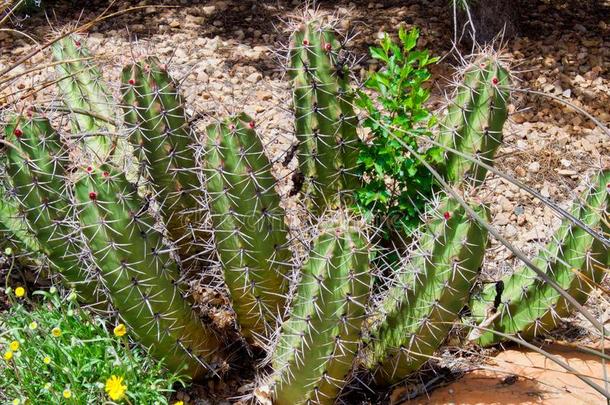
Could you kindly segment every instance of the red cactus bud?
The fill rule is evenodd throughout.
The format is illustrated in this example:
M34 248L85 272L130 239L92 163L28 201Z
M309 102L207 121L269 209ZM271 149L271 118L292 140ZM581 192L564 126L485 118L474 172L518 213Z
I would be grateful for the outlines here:
M76 47L80 47L81 46L81 42L79 40L75 40L75 42L74 42L76 46Z
M14 133L14 135L18 138L20 138L23 134L22 130L19 128L15 128Z
M309 45L309 41L306 39L304 39L302 43L303 43L304 46L308 46Z
M250 127L248 128L254 129L255 127L255 121L253 120L251 121L250 121L248 125Z
M497 85L499 82L498 78L496 77L495 76L492 80L492 83L495 85Z
M131 85L134 85L135 84L135 80L133 79L129 79L128 83Z
M93 171L93 167L92 166L88 166L86 169L87 172L90 173Z
M443 217L444 215L445 220L449 220L451 217L451 213L447 211L448 212L444 212Z
M328 43L324 44L324 49L326 52L330 52L332 49L332 45L331 43Z
M93 191L89 193L89 199L93 201L95 201L97 198L97 193Z
M102 175L104 176L102 177L109 177L110 173L108 171L104 171Z

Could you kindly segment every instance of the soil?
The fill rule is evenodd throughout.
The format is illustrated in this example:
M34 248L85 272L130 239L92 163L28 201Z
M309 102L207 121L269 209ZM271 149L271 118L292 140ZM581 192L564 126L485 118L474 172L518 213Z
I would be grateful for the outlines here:
M157 55L180 82L190 113L199 117L198 125L202 126L222 115L243 109L255 118L259 131L267 142L266 152L276 162L275 173L283 180L279 188L287 208L294 207L294 200L286 197L291 187L289 172L294 168L294 159L286 168L280 164L294 139L290 103L290 88L284 77L282 57L287 35L285 20L298 13L302 2L281 0L268 2L235 0L189 1L149 0L137 2L116 1L111 11L141 7L110 18L92 27L87 34L87 44L98 57L105 77L117 92L121 66L142 55ZM531 1L531 6L521 12L519 30L514 38L496 43L512 67L518 87L549 93L583 109L605 123L610 121L610 2L605 0L582 8L579 1ZM586 179L601 167L610 167L610 139L592 121L565 105L537 95L514 92L510 120L505 129L505 142L495 163L498 169L517 178L565 208L584 188ZM433 69L431 109L442 110L452 74L460 67L460 58L452 47L453 30L450 10L445 0L388 0L379 2L359 1L319 1L317 5L336 14L344 31L358 33L349 42L357 61L353 68L354 75L360 78L379 66L367 55L367 48L375 43L381 32L395 33L399 24L419 27L422 32L421 46L445 57ZM479 197L492 206L493 225L515 246L532 255L546 242L560 221L541 201L494 175L490 175ZM514 368L519 377L509 390L497 386L500 376L486 370L469 373L453 387L435 392L425 403L484 403L483 391L492 391L498 404L511 393L524 401L567 401L574 396L587 398L576 382L566 381L572 393L534 385L530 378L551 381L557 387L557 375L551 370L548 375L528 374L531 370ZM49 2L46 16L39 14L23 20L14 19L14 25L39 41L68 26L95 18L110 4L107 0L88 1L84 11L69 2ZM249 391L252 376L238 374L227 382L214 382L181 394L180 398L198 403L224 403ZM512 254L501 244L492 240L483 271L485 280L494 280L516 268L518 264ZM0 69L28 52L33 46L28 38L0 31ZM0 93L0 102L14 99L10 94L25 84L41 83L54 75L50 67L28 75ZM570 340L591 341L588 324L577 316L561 338L574 336ZM597 293L588 307L603 321L609 318L606 296ZM48 88L24 101L52 105L55 98L53 88ZM538 361L535 356L512 350L498 355L497 360ZM458 370L471 369L470 360L448 355L449 361L440 361ZM378 396L359 395L352 403L388 400L392 391ZM201 285L194 285L193 291L207 296ZM589 369L586 373L601 376L599 369ZM34 58L33 63L43 62L49 55ZM583 367L590 365L590 359L581 358ZM527 396L534 389L544 394ZM470 49L460 49L462 55L470 53ZM300 226L295 216L293 226ZM31 67L27 62L20 70Z

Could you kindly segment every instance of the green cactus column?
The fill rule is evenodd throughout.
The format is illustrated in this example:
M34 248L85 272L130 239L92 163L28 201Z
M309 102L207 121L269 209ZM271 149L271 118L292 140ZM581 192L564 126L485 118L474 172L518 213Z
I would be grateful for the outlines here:
M85 45L84 39L74 33L55 43L51 48L54 61L61 62L56 65L56 69L59 76L58 86L65 106L72 111L71 116L72 134L81 135L84 152L93 162L104 162L113 152L117 142L114 125L105 119L114 120L116 115L114 109L116 104L104 82L99 68L93 63L91 54Z
M125 67L122 73L122 86L124 118L130 133L129 137L135 148L136 157L144 168L149 181L149 186L153 190L160 205L162 215L170 237L176 244L181 258L186 259L202 253L202 246L211 236L200 231L202 194L195 161L195 141L185 114L183 101L168 73L156 58L148 58L142 61Z
M340 212L336 217L322 221L320 234L314 242L309 258L300 271L300 277L289 314L289 319L282 325L279 338L272 356L274 372L271 379L274 402L279 405L308 404L333 404L343 386L350 371L361 341L360 333L371 286L369 267L371 256L370 242L363 230L366 226L359 221L354 221Z
M466 304L471 286L479 272L487 241L487 233L475 220L469 217L462 206L456 200L444 199L435 211L420 244L421 251L416 253L416 258L397 277L397 281L390 289L374 311L378 320L370 329L371 341L366 356L367 366L373 370L376 382L380 384L389 384L397 382L416 370L432 356L447 336L462 307ZM478 205L475 211L484 218L489 218L484 206ZM403 284L407 279L410 284Z
M306 23L292 35L290 46L290 60L289 73L292 80L295 115L295 129L298 142L298 154L299 170L303 178L303 191L317 213L323 212L327 206L336 207L343 196L350 195L352 191L360 187L360 180L355 171L357 164L359 138L356 131L358 120L352 106L352 93L349 86L349 70L344 59L344 48L335 37L334 29L319 21L311 21Z
M276 181L270 171L270 163L264 153L261 142L254 130L255 122L244 113L207 128L202 163L209 208L214 226L214 237L226 284L230 292L233 307L243 334L251 341L268 334L282 312L288 288L287 276L290 270L291 254L288 245L287 227L284 223L284 212L280 205L280 199L274 188Z
M506 334L517 335L524 339L530 339L534 336L548 332L558 326L562 318L568 316L573 309L554 288L539 279L529 267L524 266L511 275L501 280L501 290L498 296L495 284L489 284L479 295L474 295L470 303L473 319L476 324ZM610 265L610 256L607 248L598 240L565 218L559 229L553 237L551 242L543 248L533 262L581 304L586 302L592 289L602 281ZM610 237L610 170L606 170L595 178L583 198L575 203L571 213L588 226L606 237ZM492 332L483 331L475 333L472 337L478 337L477 341L482 347L501 342L504 338Z
M448 105L447 114L441 122L439 135L437 141L442 145L479 158L486 164L492 165L495 153L502 141L502 130L507 117L507 106L509 99L510 76L508 72L495 57L485 56L476 60L465 70L463 82L458 85L455 99ZM484 180L487 170L474 163L446 150L445 154L446 160L441 170L449 182L456 184L463 181L469 184L478 185Z
M172 370L197 378L204 376L222 366L222 359L219 354L220 342L211 330L203 324L187 303L178 282L180 276L176 263L170 258L169 251L145 206L133 186L125 178L124 173L116 173L110 166L90 167L81 170L81 177L75 182L75 194L79 218L83 233L92 252L95 264L100 270L100 278L112 302L114 310L130 329L132 334L158 358L163 358L166 366Z
M7 172L13 185L15 196L32 232L39 243L41 251L48 257L52 271L62 276L66 284L75 289L81 301L86 304L99 304L102 299L99 294L95 276L73 217L74 213L66 183L67 151L62 148L59 136L54 130L47 119L40 116L26 117L21 116L12 118L6 128L6 140L14 146L7 147Z

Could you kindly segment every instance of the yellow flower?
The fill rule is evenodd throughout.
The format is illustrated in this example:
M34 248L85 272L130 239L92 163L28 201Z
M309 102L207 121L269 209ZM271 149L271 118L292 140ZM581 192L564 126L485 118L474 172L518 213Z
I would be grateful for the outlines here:
M106 382L105 386L105 390L109 397L114 401L119 400L123 398L127 389L127 386L123 384L124 378L118 376L112 375Z
M29 329L33 330L37 329L38 325L37 322L33 321L29 324Z
M16 297L21 298L25 296L25 290L24 288L20 286L15 289L15 293Z
M184 405L184 402L182 401L178 401L173 404L175 405Z
M3 356L4 360L9 361L13 358L13 352L10 350L9 350L5 352Z
M62 394L64 398L68 399L72 397L72 393L70 389L64 389Z
M60 337L62 334L62 332L60 328L58 327L54 327L51 332L54 337Z
M19 350L20 346L19 342L17 341L13 341L10 343L10 347L11 351L15 352Z
M114 328L114 335L118 337L122 337L123 336L127 333L127 329L125 325L121 323Z
M51 363L51 358L49 356L45 356L43 360L44 364L46 364L47 365Z
M14 405L20 405L21 402L19 398L18 400L17 398L13 400L12 403Z

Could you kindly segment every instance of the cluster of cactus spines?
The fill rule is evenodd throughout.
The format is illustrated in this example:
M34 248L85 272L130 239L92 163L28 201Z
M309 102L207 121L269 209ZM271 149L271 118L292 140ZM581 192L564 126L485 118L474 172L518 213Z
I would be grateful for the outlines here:
M59 75L58 84L61 94L61 98L66 108L72 111L71 118L72 132L80 136L85 153L91 161L104 162L113 152L117 143L116 131L113 123L116 115L114 102L111 93L107 88L98 67L92 60L92 55L86 47L83 38L77 35L69 35L53 44L52 48L53 58L57 62L56 69Z
M280 199L275 189L276 181L271 173L271 165L264 152L262 144L254 129L255 121L244 113L207 127L201 159L201 163L207 196L207 203L213 224L213 232L220 262L238 322L245 337L252 341L269 333L284 305L289 282L288 277L292 255L288 247L288 230L284 222L284 212L280 205Z
M288 320L282 324L272 356L274 373L271 377L271 387L274 400L278 405L291 404L333 404L347 379L361 341L360 332L365 316L365 307L369 297L372 279L369 268L372 252L365 225L360 221L352 219L346 213L339 213L336 217L322 222L320 233L314 241L309 257L300 270L298 283L292 301Z
M358 145L360 141L356 129L359 121L352 107L352 95L349 85L349 70L344 58L343 45L336 39L334 29L330 23L314 20L304 24L291 36L289 73L293 83L293 100L295 112L295 128L298 145L297 153L299 165L298 174L302 179L304 195L310 199L313 210L319 215L327 206L336 207L340 202L343 195L349 195L360 186L360 181L355 172L359 150Z
M122 84L121 91L123 99L124 120L129 131L129 137L144 176L148 179L148 186L153 190L171 240L176 244L180 256L183 260L200 254L206 250L200 247L208 237L200 231L200 210L202 194L195 159L195 138L192 133L183 107L184 103L165 67L155 58L151 57L125 67L122 72Z
M9 192L5 184L0 187L0 250L4 253L6 248L10 248L13 252L21 257L26 256L30 256L40 251L40 247L34 236L30 233L24 216L19 208L19 204L14 195L14 191Z
M477 221L469 216L458 202L452 199L444 199L434 211L434 216L427 231L432 238L423 238L428 246L401 272L415 273L411 285L403 286L399 277L397 283L391 287L386 299L380 303L379 310L383 312L383 316L378 324L373 326L370 332L371 337L366 360L368 367L372 369L377 383L394 383L415 371L432 356L445 339L463 306L467 303L471 286L478 274L482 263L487 242L487 232L479 225ZM488 218L487 208L479 204L474 210L484 218Z
M486 55L477 59L465 69L463 81L457 87L455 98L448 105L447 114L441 122L439 134L437 141L442 145L479 158L483 162L491 165L496 151L502 141L502 129L508 115L507 107L509 100L510 75L497 58L493 56ZM445 176L450 183L455 183L478 185L483 181L486 175L486 169L447 150L443 170Z
M529 267L524 267L494 284L490 284L479 294L474 295L470 304L473 320L477 325L492 330L474 330L470 337L475 338L480 345L486 346L501 342L505 338L493 332L497 331L527 339L548 332L557 327L562 318L568 316L573 309L557 291L538 278ZM542 249L534 261L535 265L542 269L582 305L587 301L590 291L602 281L609 265L610 256L606 246L581 228L565 219L549 244ZM610 233L610 170L606 170L596 177L581 200L576 202L572 209L572 214L592 229L607 237Z
M195 314L184 297L178 281L180 276L176 262L170 257L170 251L147 208L145 202L138 195L136 186L128 182L124 173L118 172L108 165L97 167L88 166L82 170L74 185L75 204L81 229L100 274L100 283L106 290L116 314L130 329L132 334L158 358L163 358L168 367L196 378L207 374L222 365L218 351L221 346L217 337Z
M7 164L6 169L12 183L14 193L27 221L29 229L39 243L41 250L49 260L52 270L62 276L66 284L75 289L81 300L87 304L96 304L100 301L96 281L92 278L93 270L82 245L82 240L73 219L74 214L69 192L66 187L67 178L66 169L69 164L58 134L52 127L47 119L39 116L14 116L5 128L6 140L13 145L6 148Z

